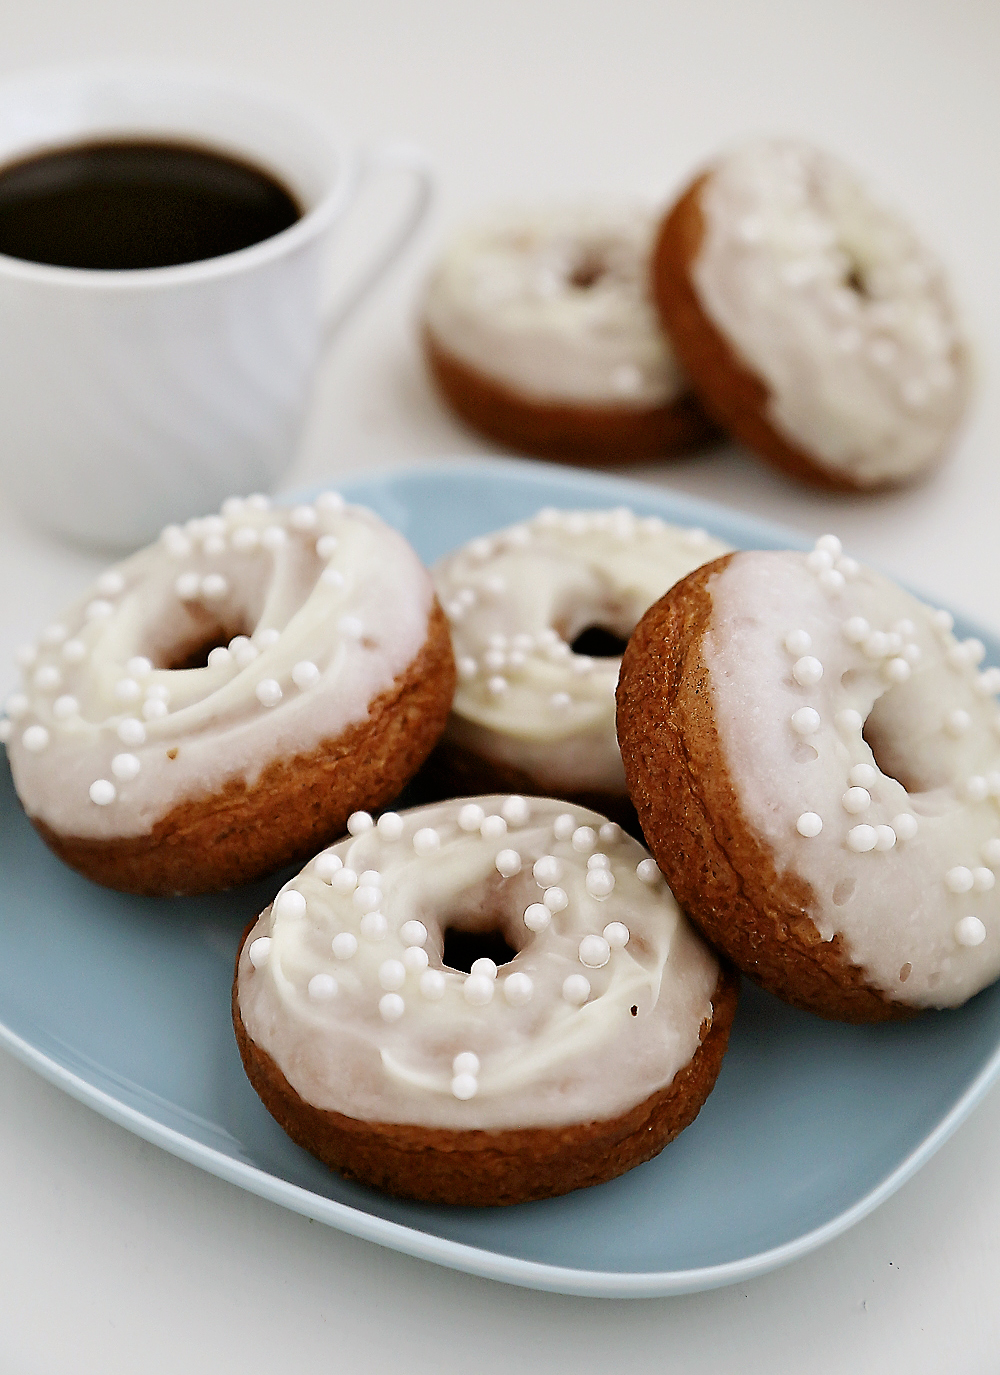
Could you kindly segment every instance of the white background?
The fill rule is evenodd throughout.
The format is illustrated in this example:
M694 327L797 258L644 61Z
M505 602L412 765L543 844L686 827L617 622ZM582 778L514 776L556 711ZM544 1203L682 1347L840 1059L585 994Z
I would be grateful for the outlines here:
M438 408L422 372L412 329L419 284L444 231L487 204L603 194L665 198L714 149L751 131L802 134L844 155L918 224L952 269L978 355L979 389L971 419L949 463L920 488L854 500L810 493L772 475L735 449L638 471L816 534L833 528L854 554L881 564L995 627L1000 627L997 513L1000 509L1000 195L996 170L1000 117L1000 7L988 0L804 3L787 0L574 0L280 0L0 0L0 73L62 60L143 57L205 64L288 91L329 115L363 145L398 137L427 148L442 180L438 207L416 250L342 336L325 363L291 487L362 468L485 451ZM0 1375L58 1372L473 1371L676 1372L986 1372L1000 1367L1000 1095L996 1091L928 1166L878 1212L818 1254L749 1285L672 1300L621 1302L572 1299L506 1288L407 1259L291 1215L185 1165L89 1112L0 1053ZM14 685L10 652L71 598L99 561L29 531L0 496L0 692ZM392 204L392 187L371 194L340 247L342 275Z

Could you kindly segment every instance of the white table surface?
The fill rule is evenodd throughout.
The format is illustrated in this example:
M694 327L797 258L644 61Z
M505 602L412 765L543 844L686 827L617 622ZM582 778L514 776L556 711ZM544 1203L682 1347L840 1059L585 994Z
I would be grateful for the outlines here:
M574 0L163 0L156 5L125 0L0 0L0 73L59 60L141 57L204 64L288 90L325 111L365 145L389 135L427 148L441 176L441 198L419 245L326 358L302 450L287 489L360 468L484 452L433 400L414 345L413 316L419 284L444 231L487 203L596 194L666 196L696 163L723 143L754 131L801 134L842 153L912 217L951 266L979 355L980 386L972 416L950 462L923 487L856 500L811 493L772 475L734 448L637 473L815 533L833 528L851 549L998 628L1000 496L1000 188L995 169L1000 120L1000 8L989 0L842 0L804 5L794 0ZM0 1373L360 1371L369 1372L716 1371L766 1372L986 1372L1000 1364L1000 1094L996 1090L917 1177L853 1231L799 1263L743 1286L675 1299L607 1302L520 1291L417 1262L302 1219L186 1165L95 1115L0 1052ZM0 495L0 692L13 685L12 651L70 598L100 562L27 528ZM341 248L344 264L392 196L373 193Z

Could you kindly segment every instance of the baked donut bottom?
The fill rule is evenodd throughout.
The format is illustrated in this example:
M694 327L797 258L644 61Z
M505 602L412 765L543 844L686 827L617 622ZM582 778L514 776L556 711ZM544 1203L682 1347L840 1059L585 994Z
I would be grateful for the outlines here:
M249 1037L240 1015L236 978L233 985L232 1014L236 1038L246 1074L268 1111L291 1139L336 1172L393 1195L434 1203L479 1206L509 1205L559 1195L610 1180L653 1158L695 1119L717 1080L738 1002L738 975L723 964L712 999L712 1016L701 1025L699 1048L669 1084L615 1119L559 1126L501 1130L452 1130L401 1123L363 1121L308 1104L292 1087L272 1057ZM242 935L240 951L254 925L252 921Z
M584 807L614 821L641 842L642 836L637 815L628 796L598 789L588 790L566 789L556 787L509 763L492 760L444 737L438 743L406 792L408 806L479 794L506 793L561 799Z
M423 333L423 346L431 375L446 402L471 428L508 447L557 461L590 465L629 463L678 454L719 442L722 437L690 391L665 405L643 409L619 406L574 404L540 401L515 390L471 367L440 346L426 328Z
M790 1004L832 1020L861 1024L908 1018L920 1010L891 999L867 983L864 971L849 961L840 935L825 942L808 914L815 901L809 883L789 870L778 874L771 851L747 823L727 768L714 715L710 680L701 645L712 615L711 580L734 556L727 555L701 567L677 584L642 617L625 651L617 694L617 727L628 786L647 843L682 908L707 939L756 983Z
M765 383L746 364L702 308L692 280L692 267L699 255L706 230L700 197L712 173L697 178L672 207L661 225L652 253L652 294L664 326L702 407L722 428L787 475L831 491L866 491L905 485L928 472L925 466L912 475L881 479L873 483L856 483L847 472L835 472L786 438L766 419L770 393Z
M31 821L53 853L84 876L104 886L139 895L166 896L218 891L258 879L283 865L304 860L342 833L352 811L377 809L395 797L423 764L445 727L455 688L455 668L447 619L435 599L429 619L426 640L407 670L369 704L367 717L308 753L268 763L253 784L232 777L218 793L183 802L155 824L148 835L108 840L61 835L36 817Z

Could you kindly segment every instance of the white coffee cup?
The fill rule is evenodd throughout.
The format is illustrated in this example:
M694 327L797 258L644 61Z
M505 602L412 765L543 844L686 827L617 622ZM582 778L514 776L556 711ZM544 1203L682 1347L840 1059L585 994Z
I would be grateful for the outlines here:
M166 523L211 511L229 494L271 490L294 459L313 380L326 339L410 240L429 203L431 178L419 155L389 148L364 158L320 121L273 97L210 75L121 67L110 69L61 69L14 78L0 85L0 167L54 148L90 142L150 138L198 145L255 164L289 188L304 213L290 228L236 252L183 265L136 270L95 270L46 265L0 254L0 486L37 524L85 543L122 548L144 544ZM333 310L322 301L331 232L371 170L401 167L412 179L412 195L376 258Z

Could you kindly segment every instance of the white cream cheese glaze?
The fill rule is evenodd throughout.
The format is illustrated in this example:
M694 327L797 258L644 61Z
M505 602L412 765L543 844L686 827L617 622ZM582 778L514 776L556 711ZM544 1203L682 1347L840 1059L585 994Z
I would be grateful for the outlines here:
M511 215L468 230L455 239L429 282L423 309L425 324L436 344L466 365L536 400L642 410L667 404L679 396L687 384L657 320L649 291L649 261L656 219L649 210L632 207L593 207Z
M596 624L626 641L644 612L679 579L730 548L701 530L670 526L657 517L639 517L626 508L606 511L562 511L545 508L530 521L474 540L440 561L432 571L438 595L450 623L459 679L445 738L492 761L525 770L546 790L599 791L625 796L625 777L615 729L615 696L621 658L594 658L572 653L571 644L582 631Z
M225 502L222 513L166 529L158 542L104 573L86 595L20 653L25 689L8 699L0 736L6 740L15 784L26 811L63 835L104 838L145 835L181 802L213 795L233 776L252 784L270 762L309 752L367 716L369 703L412 663L426 639L433 595L430 578L409 544L367 509L346 506L332 491L307 505L277 510L263 495ZM208 666L189 670L165 667L212 636L231 643L212 652Z
M699 195L705 234L691 273L702 308L769 392L766 413L773 426L825 468L861 486L904 477L925 467L942 453L963 412L969 387L969 366L951 293L942 267L898 216L874 202L853 173L834 157L796 141L760 140L730 154L713 167Z
M798 872L812 888L813 904L808 914L825 941L840 933L849 959L864 970L869 984L903 1003L934 1007L957 1006L1000 975L1000 717L996 700L1000 668L981 670L982 642L955 640L950 613L932 610L892 582L842 556L835 536L823 536L812 553L739 553L708 583L713 612L703 642L720 745L744 816L774 855L777 873Z
M637 842L593 812L548 799L487 796L383 815L375 825L365 812L350 818L351 836L322 853L291 881L259 919L242 948L238 968L238 1005L245 1028L307 1103L361 1120L414 1123L430 1127L494 1129L561 1125L613 1118L667 1085L696 1052L718 977L718 961L685 920L651 857ZM443 967L444 932L448 928L502 932L517 955L505 966L477 960L469 974Z

